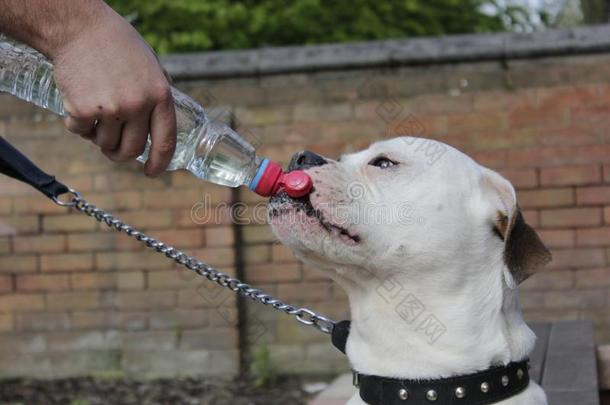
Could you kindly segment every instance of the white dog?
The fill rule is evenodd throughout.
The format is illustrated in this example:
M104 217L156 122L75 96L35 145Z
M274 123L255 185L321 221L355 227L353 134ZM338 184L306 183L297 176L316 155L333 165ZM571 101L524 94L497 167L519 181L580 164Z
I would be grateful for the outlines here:
M525 360L534 347L535 335L523 321L518 301L517 285L550 260L550 255L534 231L522 221L512 184L496 172L481 166L459 151L440 142L418 138L404 137L375 143L362 152L343 156L336 162L306 151L294 156L290 169L304 169L313 179L314 189L308 198L295 200L281 194L271 200L269 216L273 230L280 241L291 248L297 258L328 275L346 291L349 299L352 323L346 350L353 369L361 374L405 380L432 380L471 374L495 366ZM546 396L540 387L532 381L524 391L497 403L503 405L547 405ZM357 393L347 404L365 404Z

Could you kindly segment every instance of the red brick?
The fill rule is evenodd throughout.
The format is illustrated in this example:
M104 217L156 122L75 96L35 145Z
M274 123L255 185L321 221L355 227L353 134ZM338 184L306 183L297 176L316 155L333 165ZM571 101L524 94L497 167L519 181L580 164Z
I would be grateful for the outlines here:
M113 233L103 233L99 232L97 233L69 233L67 236L67 242L68 250L72 252L83 252L106 251L114 250L115 246L116 235Z
M577 205L590 205L599 204L610 203L610 186L598 186L600 187L595 187L577 188Z
M178 296L178 306L181 308L213 308L217 310L222 308L221 313L226 309L235 309L236 295L228 290L224 290L219 287L204 281L196 286L198 287L192 289L179 291Z
M544 227L559 227L582 226L590 226L601 225L602 219L602 213L600 208L567 208L563 209L549 209L540 211L541 219L541 225Z
M121 342L117 331L97 331L91 330L89 331L65 331L49 333L45 334L49 352L69 352L106 350L119 349Z
M470 155L475 161L484 166L494 169L502 169L506 167L508 163L508 154L506 150L491 150L487 151L479 151L471 153Z
M474 98L472 94L464 93L457 96L448 96L445 94L425 94L410 98L398 100L402 105L409 108L412 108L415 113L467 113L472 111L474 106ZM378 110L382 101L375 100L375 116L379 118ZM374 117L359 117L362 118L376 118Z
M119 327L119 317L115 310L110 311L72 311L70 315L72 328L77 329L107 329L111 328L116 329Z
M589 269L579 270L575 272L576 280L576 288L595 288L610 287L610 268L598 268L596 269Z
M251 265L265 263L271 261L270 245L266 244L262 244L260 245L255 245L245 246L243 249L243 256L245 262Z
M247 265L246 270L246 274L247 280L253 283L275 282L296 281L301 280L301 272L298 264L294 263L289 264L275 264L253 265Z
M521 289L530 291L558 290L573 288L575 281L574 272L571 270L551 270L549 271L541 271L534 274L520 285Z
M570 188L556 188L552 189L547 189L525 190L519 191L517 194L517 199L521 207L526 208L558 207L565 206L570 206L574 204L574 191Z
M542 168L540 174L541 184L545 186L585 185L593 184L601 182L601 173L600 166L596 165L590 165L588 166L576 166L562 167Z
M186 331L181 334L180 343L180 350L217 350L238 349L238 335L237 330L225 328L212 330L198 331Z
M228 226L224 227L207 227L204 229L205 235L206 246L211 247L220 247L233 246L235 241L233 228Z
M7 237L0 237L0 255L7 254L11 252L12 251L11 244L11 239Z
M92 270L94 264L93 259L93 255L88 253L67 253L69 254L47 255L41 255L41 269L43 272L66 271L85 271Z
M235 251L231 248L204 248L192 252L194 256L199 258L206 263L213 266L233 266L235 263Z
M551 106L545 106L543 107L531 107L515 109L509 113L508 124L511 129L533 128L555 128L567 125L569 121L568 108Z
M198 275L185 269L173 269L175 270L170 270L151 272L148 273L148 289L171 289L186 288L190 286L194 281L198 281Z
M37 274L33 275L21 275L17 276L17 291L30 292L57 291L64 291L69 289L69 280L67 275Z
M131 270L146 269L150 270L155 269L166 269L172 267L172 261L152 251L145 251L141 252L111 252L97 253L95 260L96 268L99 270Z
M317 268L312 268L303 264L300 264L301 271L303 280L310 281L328 281L329 277Z
M171 230L158 231L154 232L154 236L157 240L180 249L202 247L204 244L203 230L199 229L179 230Z
M273 233L268 225L250 225L243 228L243 239L246 244L251 243L274 242L278 239L273 235Z
M73 290L96 290L115 289L117 286L117 273L79 273L79 274L70 274L70 284Z
M295 262L296 260L294 255L290 248L280 244L273 244L272 247L272 261L277 263L288 262Z
M190 329L203 327L209 324L209 320L208 315L205 310L198 309L192 310L176 310L174 309L170 311L157 311L149 313L149 323L151 329Z
M606 183L610 182L610 164L605 164L607 165L603 165L603 179Z
M530 210L522 210L522 214L524 218L526 223L533 227L538 227L540 224L540 216L538 210L532 210L534 209Z
M507 151L508 155L508 165L515 168L520 167L536 167L559 166L568 165L572 166L577 165L588 165L598 163L610 163L610 145L604 145L598 144L596 145L554 146L540 147L521 149L512 149Z
M132 352L135 351L172 350L176 348L178 344L177 334L176 331L134 331L130 332L124 332L121 336L121 347L123 350Z
M167 191L147 191L144 196L144 207L147 208L157 209L172 208L190 208L197 203L204 201L204 193L199 190L191 189L193 190Z
M607 298L607 290L575 290L567 294L563 291L556 291L546 292L544 295L544 304L546 308L553 308L562 309L577 308L581 309L588 308L601 308L606 306Z
M590 105L595 105L598 101L597 89L596 86L561 86L557 87L547 87L538 89L538 99L541 107L555 107L564 106L568 107Z
M0 332L10 332L14 330L14 318L12 314L0 314Z
M610 227L601 227L597 228L592 228L576 229L577 245L582 246L587 246L591 247L602 246L610 245Z
M121 330L128 331L132 331L145 330L148 326L148 317L147 313L141 312L131 312L121 312L119 315L119 322Z
M23 314L19 314L16 320L16 329L21 332L43 332L63 330L69 330L71 326L69 313L25 313Z
M87 200L99 207L107 211L128 210L136 210L142 207L142 193L137 191L122 191L118 193L89 194L87 196Z
M15 253L58 253L65 250L66 242L65 236L61 235L38 235L34 236L17 236L13 238L13 248Z
M458 132L465 132L469 133L476 132L483 132L498 131L506 127L506 117L500 112L495 113L491 112L482 113L474 112L473 113L451 114L448 115L448 126L453 133Z
M316 301L326 299L331 296L331 283L327 282L320 282L316 283L310 282L312 283L283 283L278 285L278 294L281 299L289 300L297 300Z
M538 178L536 169L505 169L500 172L505 177L512 183L515 188L533 188L538 186Z
M495 90L486 90L487 91L476 92L474 95L474 109L477 111L502 111L522 107L534 107L538 105L538 94L534 91L528 89L520 90L516 90L510 93L505 91Z
M120 219L132 226L141 229L155 229L166 228L172 226L174 221L172 211L168 210L145 210L147 211L125 212L119 215Z
M575 230L567 229L544 229L537 231L540 237L546 246L552 248L574 247L576 243L576 237Z
M148 310L174 308L176 301L176 295L174 291L126 291L121 293L120 298L120 305L121 309L141 309Z
M96 229L98 225L96 220L90 217L83 215L78 215L75 214L71 215L56 215L43 217L43 230L46 232L64 232L87 231L91 231Z
M65 292L63 293L57 293L49 294L47 298L47 306L50 311L69 311L93 309L99 308L101 305L101 295L97 292Z
M34 255L15 255L11 256L0 257L0 273L27 273L34 272L38 270L38 258Z
M13 282L12 277L8 276L0 276L0 294L11 293L13 290Z
M9 217L0 218L0 235L14 235L21 234L19 235L39 233L40 228L40 222L38 216L13 216Z
M0 214L3 215L10 214L12 211L12 199L8 197L0 197Z
M231 208L227 205L213 206L199 202L188 209L176 210L175 219L175 224L180 228L190 228L195 227L199 228L203 225L209 226L228 225L232 224Z
M45 303L43 294L13 294L11 295L0 295L0 312L9 313L35 311L40 311L44 309Z
M598 248L581 248L577 249L556 249L552 251L553 259L548 268L559 268L563 269L568 268L576 268L599 267L604 266L606 262L604 249Z
M30 196L18 197L13 198L13 212L20 214L65 214L69 210L66 208L58 205L38 194Z
M163 189L167 187L166 179L162 178L149 178L139 173L135 173L123 171L99 173L94 174L94 186L95 190L100 192L119 191L145 190L158 189ZM99 204L96 200L95 204Z
M144 288L145 284L145 278L143 272L122 272L117 273L117 280L119 290L139 290Z

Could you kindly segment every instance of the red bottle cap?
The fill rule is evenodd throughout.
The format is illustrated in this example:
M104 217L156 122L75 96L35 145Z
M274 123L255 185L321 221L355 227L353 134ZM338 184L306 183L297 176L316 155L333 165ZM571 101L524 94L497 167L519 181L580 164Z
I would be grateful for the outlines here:
M310 193L313 187L313 182L311 178L308 174L303 171L297 170L284 174L280 179L280 183L283 183L285 191L289 196L297 198L302 197Z
M313 187L313 181L309 175L302 171L298 170L287 173L283 173L281 166L274 162L265 160L261 165L255 178L250 185L250 189L254 191L259 195L267 197L277 193L282 187L289 196L296 198L302 197L310 193Z

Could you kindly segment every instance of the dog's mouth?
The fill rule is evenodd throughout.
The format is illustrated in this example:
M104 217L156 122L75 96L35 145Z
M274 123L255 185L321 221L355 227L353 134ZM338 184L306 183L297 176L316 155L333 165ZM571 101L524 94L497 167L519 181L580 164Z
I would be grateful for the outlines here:
M360 243L361 239L359 235L351 233L348 229L339 225L333 223L326 219L323 212L319 209L314 208L310 200L309 196L298 198L292 198L283 191L271 197L269 214L270 219L295 212L302 212L308 217L317 219L323 229L347 243L352 245Z

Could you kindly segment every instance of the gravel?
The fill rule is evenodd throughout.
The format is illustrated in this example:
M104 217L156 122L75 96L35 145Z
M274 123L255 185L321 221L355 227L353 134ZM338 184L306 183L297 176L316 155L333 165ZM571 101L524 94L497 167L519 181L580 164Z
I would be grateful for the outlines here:
M189 378L185 379L165 379L146 381L137 381L122 379L73 378L57 380L10 380L0 381L0 405L139 405L273 405L305 405L310 396L303 389L303 381L297 378L281 378L270 389L260 389L252 387L246 380L241 379L225 382Z

